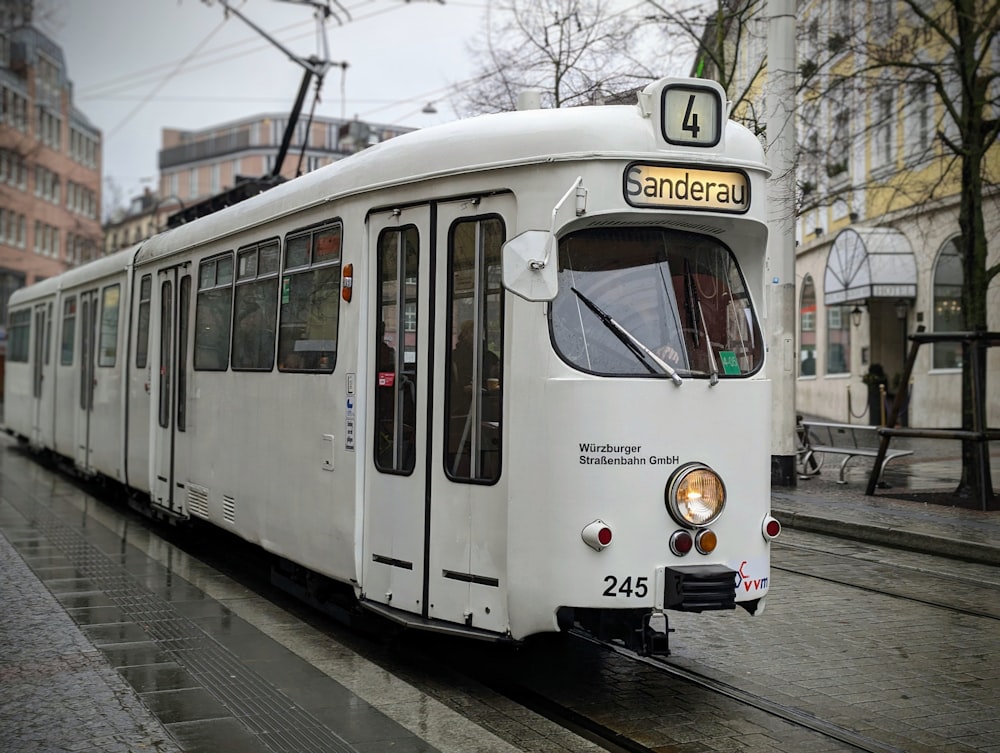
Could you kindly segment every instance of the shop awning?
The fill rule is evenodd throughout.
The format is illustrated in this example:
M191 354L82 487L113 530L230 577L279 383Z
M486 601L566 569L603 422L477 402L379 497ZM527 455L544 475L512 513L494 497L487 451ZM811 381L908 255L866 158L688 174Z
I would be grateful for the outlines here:
M824 284L824 301L826 305L858 303L871 298L912 299L916 297L917 272L915 259L909 241L901 232L890 228L862 228L844 228L835 238L827 260Z

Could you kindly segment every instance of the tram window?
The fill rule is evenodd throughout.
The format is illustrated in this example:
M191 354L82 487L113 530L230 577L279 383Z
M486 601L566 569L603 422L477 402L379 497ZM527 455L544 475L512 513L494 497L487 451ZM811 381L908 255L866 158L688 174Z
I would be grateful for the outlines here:
M14 312L10 315L10 327L9 342L7 354L7 360L11 362L27 362L29 358L29 342L31 319L31 312L28 308L20 311Z
M136 361L136 368L146 368L148 360L150 313L151 297L151 275L146 274L141 278L137 322Z
M95 311L97 306L96 293L89 291L81 295L80 313L81 323L81 362L77 372L79 376L79 406L82 410L89 411L93 405L94 365L94 349L93 340L96 315Z
M292 233L285 240L285 271L281 281L279 334L278 338L279 370L285 372L332 372L336 363L340 293L341 237L342 228L338 222Z
M234 370L270 371L274 364L275 325L277 310L279 241L273 240L240 249L237 254L234 313L234 327L231 364Z
M53 316L53 304L49 303L47 308L46 325L44 343L44 362L46 366L50 364L50 355L52 338Z
M375 412L375 467L384 472L409 473L414 469L415 455L417 367L416 310L419 255L419 236L415 226L383 230L378 243L376 306L379 318L374 330L376 359L374 374Z
M105 287L103 291L98 357L98 366L105 367L112 367L116 364L120 293L120 284Z
M161 285L160 338L159 369L159 391L158 420L161 428L168 428L170 424L170 409L172 394L172 385L173 363L171 355L172 350L173 324L173 288L171 280L164 280Z
M449 238L448 274L448 326L451 333L451 350L447 360L445 409L448 417L444 434L446 473L452 480L491 483L499 479L501 467L502 427L502 388L504 331L503 320L504 294L501 282L501 247L504 240L503 222L497 218L479 218L457 222L452 226Z
M65 366L72 365L74 356L75 325L77 308L77 300L75 296L67 298L64 302L64 306L61 341L61 350L60 363Z
M33 364L33 396L37 398L41 396L42 390L43 364L42 352L44 348L45 316L45 311L44 307L40 306L36 309L34 318L35 326L34 338L35 346L34 357L31 359Z
M187 386L187 352L189 332L189 317L192 281L190 274L181 276L179 290L178 361L177 368L177 396L176 423L178 431L186 432Z
M651 359L641 356L622 341L613 325L606 323L590 306L596 307L683 376L731 378L749 375L762 367L763 350L760 330L736 261L729 249L715 239L701 235L656 228L614 229L603 228L580 231L559 240L559 291L550 308L551 335L556 350L567 363L583 371L610 376L637 376L664 375L664 370Z
M233 255L230 253L202 261L199 267L198 288L195 317L194 350L194 370L225 371L229 365L230 337L233 291Z

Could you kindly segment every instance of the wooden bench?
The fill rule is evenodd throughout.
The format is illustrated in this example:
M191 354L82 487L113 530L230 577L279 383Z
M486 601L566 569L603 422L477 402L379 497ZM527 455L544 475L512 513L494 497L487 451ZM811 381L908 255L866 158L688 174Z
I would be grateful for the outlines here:
M819 444L811 444L810 451L814 453L845 455L840 465L837 483L846 484L845 474L848 463L855 457L877 458L879 450L878 426L808 421L803 421L802 425ZM897 458L913 454L913 450L887 450L877 477L881 481L882 473L889 462ZM870 444L864 444L859 440L870 437Z

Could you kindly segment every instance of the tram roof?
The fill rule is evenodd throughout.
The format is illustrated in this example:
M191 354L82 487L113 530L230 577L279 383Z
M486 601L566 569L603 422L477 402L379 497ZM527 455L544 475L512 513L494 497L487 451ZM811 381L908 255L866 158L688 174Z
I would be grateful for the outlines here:
M74 286L117 274L128 268L140 246L135 245L99 258L16 291L11 296L8 306L18 306L30 301L36 301L61 290L65 290Z
M656 124L635 105L614 105L520 111L477 116L403 134L294 179L240 203L168 231L145 242L136 257L137 263L175 252L328 201L403 184L523 165L593 159L645 159L670 160L689 159L702 166L722 165L764 170L762 145L748 129L731 121L726 123L725 149L665 148L657 141Z

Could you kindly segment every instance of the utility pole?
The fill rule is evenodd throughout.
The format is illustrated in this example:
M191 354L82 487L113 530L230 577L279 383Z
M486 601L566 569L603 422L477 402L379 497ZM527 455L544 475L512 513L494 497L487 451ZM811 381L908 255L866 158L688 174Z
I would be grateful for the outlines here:
M772 486L796 486L795 424L796 420L795 395L796 365L795 332L796 320L795 291L795 157L796 145L794 115L796 99L795 84L796 58L795 31L795 0L768 0L769 20L765 103L767 116L766 128L767 142L766 160L772 172L769 182L769 228L766 269L769 292L767 304L769 353L767 373L772 385Z

